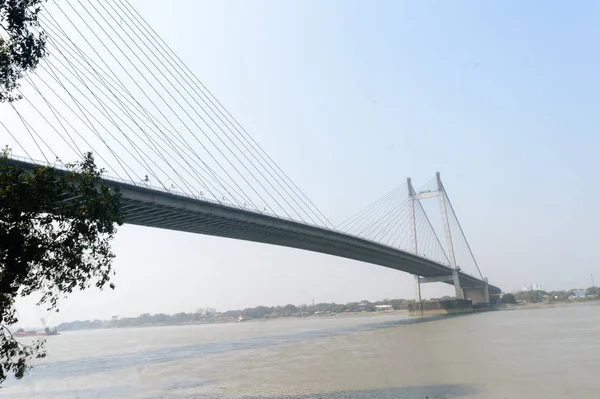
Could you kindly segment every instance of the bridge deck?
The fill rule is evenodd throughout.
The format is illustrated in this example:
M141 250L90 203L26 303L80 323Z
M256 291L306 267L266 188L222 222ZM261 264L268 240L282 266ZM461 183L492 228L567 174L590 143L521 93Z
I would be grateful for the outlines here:
M357 260L398 270L425 277L448 275L452 273L452 268L413 254L340 232L254 212L150 189L118 183L121 192L125 216L123 221L130 224L238 239L307 250ZM484 281L464 273L459 273L463 288L485 285ZM492 293L501 293L497 287L490 286Z
M307 250L365 262L425 277L446 276L453 272L450 267L420 256L358 237L333 230L306 224L269 215L158 190L110 180L104 180L107 185L120 189L125 223L129 224L244 240ZM485 282L473 276L460 272L459 275L462 288L484 286ZM11 160L11 162L27 169L34 168L35 164L27 162ZM497 295L501 292L499 288L490 285L490 292Z

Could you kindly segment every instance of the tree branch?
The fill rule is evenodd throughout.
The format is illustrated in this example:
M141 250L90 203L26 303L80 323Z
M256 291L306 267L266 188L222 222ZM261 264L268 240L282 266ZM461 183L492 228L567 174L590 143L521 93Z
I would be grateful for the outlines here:
M10 336L10 339L17 343L17 345L18 345L23 348L31 348L34 346L32 345L26 345L18 341L14 336L8 327L3 324L0 323L0 328L7 331Z

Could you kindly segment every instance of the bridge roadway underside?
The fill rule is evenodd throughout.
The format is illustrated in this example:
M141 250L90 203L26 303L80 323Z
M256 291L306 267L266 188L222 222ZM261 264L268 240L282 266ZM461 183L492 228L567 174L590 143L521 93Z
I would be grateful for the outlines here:
M111 185L118 185L121 191L125 223L136 225L237 239L295 248L332 255L378 265L425 277L451 275L452 268L416 255L354 236L323 228L263 214L145 188L110 182ZM467 274L459 273L462 288L484 287L485 282ZM500 294L500 289L490 285L490 294Z
M431 260L391 247L341 232L260 213L135 185L104 179L105 184L120 190L125 223L129 224L237 239L295 248L352 259L393 269L424 277L448 276L452 274L451 268ZM464 289L484 287L486 282L473 276L459 272L460 285ZM33 170L36 164L11 159L10 162L27 170ZM490 295L496 295L502 293L499 288L489 285ZM454 283L446 281L449 285Z

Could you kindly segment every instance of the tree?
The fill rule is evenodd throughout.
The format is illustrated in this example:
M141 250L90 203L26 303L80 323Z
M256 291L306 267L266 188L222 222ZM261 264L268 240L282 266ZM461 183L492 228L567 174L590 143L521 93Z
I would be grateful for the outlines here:
M37 167L33 170L27 170L9 163L6 153L0 157L0 384L10 372L20 379L30 367L26 364L32 356L44 357L42 341L32 346L25 346L14 339L7 327L19 321L13 302L18 297L24 297L36 292L42 294L38 305L46 305L48 309L57 311L58 300L76 289L83 290L95 285L99 290L108 285L115 288L111 282L113 253L110 248L110 243L116 231L116 225L122 224L118 192L104 185L100 178L102 171L96 167L92 156L89 152L80 163L67 165L67 171L59 171L49 167Z
M569 297L572 293L572 291L558 290L560 291L552 291L547 294L551 299L551 301L567 301Z
M284 306L282 310L282 313L287 316L288 316L293 313L297 313L298 311L298 310L295 305L291 304L287 304L289 305Z
M546 293L545 291L535 290L533 291L520 291L515 294L515 298L518 300L523 300L530 303L537 303L542 301L543 297Z
M389 300L389 304L396 310L400 309L406 305L406 301L403 299L391 299L393 300Z
M515 295L514 295L510 293L507 293L502 296L502 302L506 304L514 304L518 303L516 301Z
M600 289L597 287L595 286L591 286L593 287L588 287L586 290L586 295L599 295L600 293Z
M38 15L41 9L42 0L0 0L0 28L6 34L0 35L0 103L19 99L21 95L15 95L14 92L19 86L18 82L26 72L34 70L45 53L46 38L44 33L39 28Z

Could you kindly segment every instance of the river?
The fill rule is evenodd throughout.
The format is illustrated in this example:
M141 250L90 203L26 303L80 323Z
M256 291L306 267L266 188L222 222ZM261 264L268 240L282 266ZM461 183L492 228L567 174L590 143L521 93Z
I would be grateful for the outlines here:
M412 318L403 313L348 317L339 316L318 318L290 319L211 325L196 325L68 332L47 339L48 357L39 364L22 381L7 381L1 396L8 399L41 398L137 398L141 399L246 398L382 398L386 399L517 398L600 398L600 305L490 312L440 319Z

